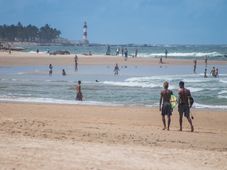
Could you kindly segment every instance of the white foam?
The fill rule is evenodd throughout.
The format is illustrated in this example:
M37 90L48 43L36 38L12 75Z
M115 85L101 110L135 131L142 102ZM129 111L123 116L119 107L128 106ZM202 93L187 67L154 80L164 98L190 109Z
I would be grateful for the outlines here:
M68 100L64 100L49 98L42 98L22 97L15 97L3 96L3 94L0 98L0 101L9 102L15 102L32 103L39 103L56 104L72 104L89 105L93 105L110 106L123 106L123 104L118 104L105 102L91 101L82 101Z
M204 90L204 88L197 88L193 87L189 87L187 88L191 91L189 92L196 92Z
M103 84L117 86L133 87L137 87L150 88L159 87L159 85L156 85L152 83L148 82L127 82L129 81L125 82L120 82L108 81L104 81Z
M220 79L219 81L222 83L227 83L227 80Z
M222 95L218 95L218 98L223 99L227 99L227 96Z
M21 75L26 74L26 72L19 72L16 74Z
M227 90L223 90L218 93L219 95L223 94L227 94Z
M223 56L223 54L216 52L207 52L209 53L203 52L195 52L187 53L175 52L173 53L168 53L168 56L173 57L203 57L208 56L210 57ZM139 56L144 57L158 57L165 56L165 53L140 53Z
M45 51L39 51L39 53L36 52L38 51L29 51L29 53L34 54L47 54L49 52Z
M211 80L209 79L205 79L203 78L199 79L193 78L195 79L186 79L182 80L185 82L192 83L198 83L207 82Z
M227 109L227 105L208 105L196 103L194 103L194 107L197 108L205 108L218 109Z

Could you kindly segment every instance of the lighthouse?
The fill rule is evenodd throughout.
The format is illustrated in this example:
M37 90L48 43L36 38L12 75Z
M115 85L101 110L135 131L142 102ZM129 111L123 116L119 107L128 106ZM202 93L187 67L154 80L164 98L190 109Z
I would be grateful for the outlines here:
M88 26L87 28L87 22L84 22L83 31L83 44L89 44L89 42L87 36L87 30Z

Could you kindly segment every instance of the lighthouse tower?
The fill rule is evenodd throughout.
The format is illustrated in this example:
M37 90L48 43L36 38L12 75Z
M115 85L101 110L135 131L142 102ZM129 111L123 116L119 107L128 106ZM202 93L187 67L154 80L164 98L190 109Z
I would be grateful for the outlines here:
M89 44L89 42L87 36L87 24L88 23L84 22L83 31L83 44Z

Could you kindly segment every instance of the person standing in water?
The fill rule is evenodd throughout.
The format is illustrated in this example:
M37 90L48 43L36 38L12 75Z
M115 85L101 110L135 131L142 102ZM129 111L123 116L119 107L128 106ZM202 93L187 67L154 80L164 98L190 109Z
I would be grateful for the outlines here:
M79 79L77 86L76 87L76 91L77 95L76 96L76 100L81 101L83 100L83 97L81 89L81 82Z
M207 68L208 61L208 57L206 55L204 60L205 64L205 68Z
M75 71L79 70L78 69L78 56L76 54L74 58L75 66Z
M164 125L163 131L164 130L166 129L166 123L165 116L169 117L168 118L168 122L167 129L168 131L170 126L171 121L172 109L170 101L171 97L171 96L173 93L172 91L168 89L169 85L169 84L166 80L163 84L164 90L161 91L160 96L159 110L161 111L163 125Z
M204 74L204 78L207 78L207 68L205 68Z
M210 73L214 78L215 76L215 71L216 71L215 67L213 67Z
M138 49L136 47L135 52L135 57L137 57L138 53Z
M125 55L125 61L127 61L128 55L128 51L126 47L124 51Z
M219 71L217 67L215 70L215 76L216 78L219 77Z
M167 58L168 52L167 48L166 50L165 48L165 58Z
M66 76L66 74L65 69L62 69L62 75L65 76Z
M194 65L193 72L196 73L197 64L197 60L196 59L193 61Z
M53 71L53 67L52 64L49 64L49 75L51 76Z
M118 64L116 64L114 68L114 75L118 75L118 71L120 70Z
M191 118L190 117L190 110L191 106L189 100L189 99L191 96L190 90L189 90L184 87L184 83L185 82L181 81L179 83L180 90L179 88L178 97L178 105L179 119L180 127L180 131L182 131L183 114L186 117L191 127L191 132L195 131L194 130L194 129Z

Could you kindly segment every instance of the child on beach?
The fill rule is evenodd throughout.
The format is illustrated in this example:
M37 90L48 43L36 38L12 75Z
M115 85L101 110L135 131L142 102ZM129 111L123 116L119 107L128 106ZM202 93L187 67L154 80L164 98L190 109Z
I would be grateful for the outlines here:
M165 116L169 117L168 118L168 123L167 130L169 130L170 125L171 121L172 110L170 101L171 97L171 96L173 93L172 91L168 89L169 85L169 84L166 80L163 84L164 90L161 91L160 95L160 99L159 110L161 111L162 119L164 127L163 130L165 130L166 128L166 123Z

